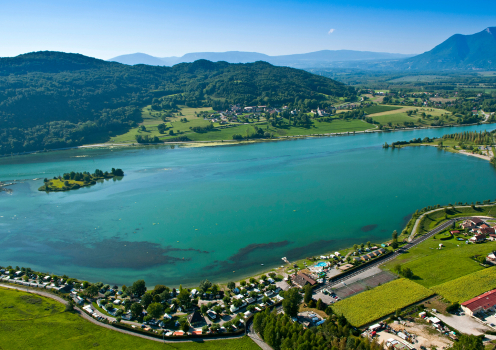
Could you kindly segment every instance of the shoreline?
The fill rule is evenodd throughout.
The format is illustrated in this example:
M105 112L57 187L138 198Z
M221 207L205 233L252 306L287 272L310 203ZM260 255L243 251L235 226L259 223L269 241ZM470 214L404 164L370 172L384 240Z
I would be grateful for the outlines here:
M383 133L418 130L446 128L470 126L488 124L486 125L496 124L496 123L475 123L471 124L460 124L441 126L415 127L409 127L393 129L381 130L376 126L372 128L362 131L353 131L330 133L286 136L269 139L257 139L237 141L235 140L192 141L165 142L153 143L102 143L52 149L46 150L42 150L0 155L0 159L4 158L34 154L79 149L107 149L133 147L160 146L177 146L183 148L195 148L206 147L227 146L251 144L267 142L272 142L313 138L317 138L341 136L352 136L358 134L379 133Z

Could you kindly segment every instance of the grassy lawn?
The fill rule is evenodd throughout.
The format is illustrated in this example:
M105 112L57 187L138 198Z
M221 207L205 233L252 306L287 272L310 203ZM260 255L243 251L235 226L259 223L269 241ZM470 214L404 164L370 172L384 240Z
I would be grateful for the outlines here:
M496 288L496 267L491 267L467 275L445 283L436 286L431 289L451 302L457 302L461 303L493 289Z
M375 105L368 107L364 108L364 111L368 114L373 114L378 113L395 110L401 109L402 107L397 106L379 105Z
M335 313L342 314L355 326L360 326L368 323L385 316L393 312L399 308L402 308L428 297L434 293L430 290L412 281L403 278L392 281L368 291L363 292L354 296L338 302L332 306Z
M400 264L403 268L407 267L410 268L415 276L412 280L426 287L432 287L484 269L480 264L470 258L476 255L486 255L496 248L496 242L487 242L479 244L467 244L463 241L458 241L456 237L445 240L439 239L446 237L444 233L439 233L434 237L427 240L383 266L384 269L393 271L396 265ZM441 250L437 249L441 243L445 246Z
M0 349L89 349L93 348L104 349L191 349L216 349L227 348L237 350L243 350L260 349L249 337L232 340L202 341L165 344L132 336L107 329L93 324L72 313L63 312L65 307L53 300L26 293L0 288L0 310L2 310L0 317Z

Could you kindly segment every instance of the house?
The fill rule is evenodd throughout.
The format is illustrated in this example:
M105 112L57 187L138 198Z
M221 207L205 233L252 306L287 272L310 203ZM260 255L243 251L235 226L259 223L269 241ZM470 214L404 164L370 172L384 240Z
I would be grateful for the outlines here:
M481 295L467 301L461 304L461 307L468 315L473 316L477 314L482 311L486 312L487 311L494 311L496 304L496 289L485 293Z
M496 234L489 234L487 237L487 239L491 241L495 241L496 239Z
M360 257L361 260L366 261L370 260L370 257L368 255L364 255Z
M308 284L309 284L313 286L314 285L318 283L312 278L306 274L301 272L300 272L292 278L293 282L294 283L301 288Z
M494 228L490 227L487 226L487 225L483 225L475 231L481 235L486 235L486 236L490 234L494 234L496 233ZM482 227L485 226L487 227Z
M488 254L487 255L486 259L490 261L496 262L496 253L493 249L493 252Z
M383 248L380 248L376 251L379 252L380 254L384 254L388 251L387 250Z
M486 236L484 235L475 235L468 240L473 243L477 243L484 242L486 238Z
M484 224L485 224L484 221L479 218L475 217L471 217L473 218L464 221L460 226L465 229L469 228L476 228Z
M204 319L201 315L196 309L193 313L189 314L187 318L190 325L190 326L194 328L195 327L201 323L205 322L204 321Z

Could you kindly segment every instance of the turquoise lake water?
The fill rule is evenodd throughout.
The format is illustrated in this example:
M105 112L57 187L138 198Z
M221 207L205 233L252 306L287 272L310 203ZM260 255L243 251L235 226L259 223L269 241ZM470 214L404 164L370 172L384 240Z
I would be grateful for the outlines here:
M0 180L31 179L11 187L13 194L0 192L0 265L28 266L41 271L72 276L86 280L129 285L136 279L144 278L147 284L194 285L205 278L215 281L237 280L263 268L282 265L281 256L293 259L329 252L357 243L371 241L379 242L390 237L393 230L401 230L415 210L429 205L479 201L496 198L496 171L486 160L445 152L432 147L412 147L399 150L382 149L382 143L470 130L493 130L493 125L368 134L233 146L198 148L174 148L160 147L113 149L81 149L0 159ZM109 170L113 167L123 169L127 175L120 181L111 180L74 191L48 194L37 190L43 181L32 179L50 177L72 171Z

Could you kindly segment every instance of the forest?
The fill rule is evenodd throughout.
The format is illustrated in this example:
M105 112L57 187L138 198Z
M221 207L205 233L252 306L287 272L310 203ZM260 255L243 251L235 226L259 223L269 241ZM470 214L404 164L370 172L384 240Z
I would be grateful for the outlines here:
M334 80L301 70L284 67L276 67L264 62L241 64L215 63L204 60L167 67L141 65L131 66L101 60L77 54L45 51L30 53L10 58L0 58L0 155L21 152L60 148L107 141L114 135L125 132L142 121L141 108L150 104L154 110L175 110L179 104L194 107L210 106L219 109L225 109L229 104L260 105L274 106L302 101L313 101L322 105L329 104L339 98L350 100L356 99L356 90Z

